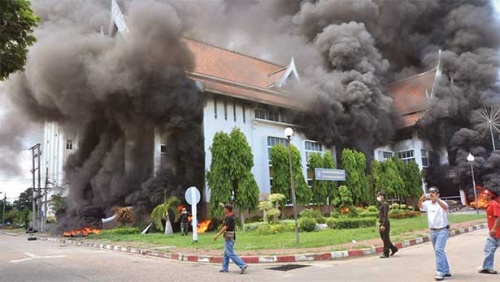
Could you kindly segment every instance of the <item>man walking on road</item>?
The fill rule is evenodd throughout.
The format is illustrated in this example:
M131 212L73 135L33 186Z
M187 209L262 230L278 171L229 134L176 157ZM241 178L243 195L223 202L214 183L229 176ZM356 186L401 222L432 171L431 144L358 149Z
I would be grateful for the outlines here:
M488 202L488 205L486 211L487 220L489 231L489 236L486 241L485 248L484 247L485 257L483 263L482 268L478 273L489 274L497 274L497 271L493 270L494 264L494 258L496 249L500 246L500 204L498 201L498 194L486 188L483 193L485 198Z
M377 199L381 204L379 211L379 221L380 225L379 230L380 236L383 241L384 246L383 249L383 255L379 258L389 258L389 251L391 251L391 256L395 254L399 249L391 243L390 236L390 224L388 212L389 210L389 206L386 200L386 196L385 192L380 191L377 195Z
M228 273L229 262L230 258L240 269L240 274L243 274L247 270L247 265L238 255L234 253L234 245L236 237L235 231L236 221L232 212L234 207L230 204L225 204L224 209L225 217L223 222L224 226L214 237L214 242L222 234L224 234L225 243L224 252L222 263L222 268L219 272Z
M430 187L427 195L423 194L419 199L418 204L420 210L427 213L427 219L430 230L430 235L435 254L437 272L435 278L436 281L440 281L444 279L444 277L451 277L449 266L445 251L445 247L449 236L449 224L447 215L449 209L447 203L439 198L439 190L435 187Z

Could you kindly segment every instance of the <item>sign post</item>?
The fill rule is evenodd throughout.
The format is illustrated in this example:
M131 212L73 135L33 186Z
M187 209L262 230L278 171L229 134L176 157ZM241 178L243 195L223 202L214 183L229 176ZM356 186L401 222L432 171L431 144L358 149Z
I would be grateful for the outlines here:
M316 180L338 181L345 181L346 177L345 170L337 169L317 168L315 168L315 174Z
M197 221L197 205L199 202L201 198L201 196L200 192L195 186L188 188L185 193L185 198L187 202L191 205L192 223L193 235L193 240L194 242L198 242Z

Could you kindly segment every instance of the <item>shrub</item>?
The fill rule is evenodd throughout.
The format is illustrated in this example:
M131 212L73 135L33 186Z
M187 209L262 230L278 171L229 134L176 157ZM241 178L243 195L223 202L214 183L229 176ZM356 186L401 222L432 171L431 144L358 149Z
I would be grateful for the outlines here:
M311 218L316 219L321 217L321 215L320 211L315 210L311 209L303 209L299 214L300 217L303 218Z
M366 211L371 212L377 212L379 211L377 207L373 205L371 205L367 207Z
M398 210L396 209L400 209L400 205L397 203L393 203L395 204L392 204L390 208L393 209Z
M375 218L379 216L379 212L374 212L364 211L364 212L359 214L358 216L364 218L375 217Z
M395 219L411 218L415 217L419 217L421 214L421 212L419 211L402 211L395 213L391 214L390 212L389 216L390 218Z
M299 222L299 226L300 230L307 232L310 232L315 230L316 224L316 220L312 218L310 218L304 217L306 218L301 218Z
M327 220L327 224L330 228L337 229L349 229L365 227L375 227L377 223L377 222L376 218L340 218L338 219L332 218Z
M250 223L245 223L245 225L243 227L243 231L256 231L259 227L259 226L263 225L267 225L267 223L265 222L254 222Z
M277 223L279 224L267 224L258 226L257 231L259 234L263 235L267 235L281 233L285 231L285 226L281 224Z
M399 208L403 210L406 210L408 208L406 204L400 204L400 207Z
M104 231L105 232L108 234L113 235L123 235L134 234L138 234L140 233L140 229L137 227L120 227L116 228Z
M322 216L318 218L317 217L316 221L318 224L322 224L326 223L326 218Z

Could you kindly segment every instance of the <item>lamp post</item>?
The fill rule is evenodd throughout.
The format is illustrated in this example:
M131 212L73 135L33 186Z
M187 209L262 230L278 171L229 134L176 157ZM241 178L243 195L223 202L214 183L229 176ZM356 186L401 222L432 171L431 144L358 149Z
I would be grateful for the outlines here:
M475 159L473 155L470 152L467 157L467 161L470 163L472 180L473 185L473 189L475 201L475 207L477 215L479 213L478 209L478 205L476 188L474 174L473 167L473 163Z
M296 201L295 187L293 171L292 166L292 160L291 141L291 137L294 133L293 129L288 127L284 131L284 133L288 140L288 151L289 157L290 179L291 188L292 200L293 210L294 216L295 228L296 240L296 244L299 245L299 238L298 221Z

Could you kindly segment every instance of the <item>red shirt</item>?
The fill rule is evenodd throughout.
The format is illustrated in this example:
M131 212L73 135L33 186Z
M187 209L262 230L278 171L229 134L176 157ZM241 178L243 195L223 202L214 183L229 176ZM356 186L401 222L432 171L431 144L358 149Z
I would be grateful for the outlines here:
M488 226L491 231L492 228L497 218L500 217L500 204L497 199L495 199L490 201L487 207L486 211ZM496 228L495 238L500 238L500 226L498 226L497 230Z

